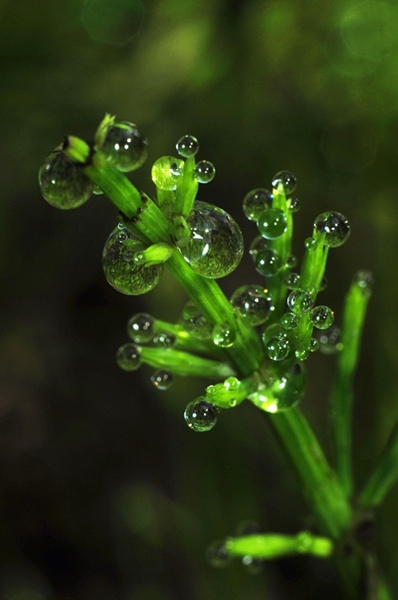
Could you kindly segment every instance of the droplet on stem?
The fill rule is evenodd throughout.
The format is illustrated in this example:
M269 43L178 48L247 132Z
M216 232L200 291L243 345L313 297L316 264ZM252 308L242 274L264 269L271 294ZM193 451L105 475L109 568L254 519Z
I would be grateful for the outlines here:
M139 168L146 160L148 153L148 139L140 132L135 124L125 121L120 121L109 125L105 135L104 140L100 148L101 152L112 166L122 172L128 172Z
M272 185L274 189L278 189L282 185L283 190L286 195L291 193L294 191L297 182L295 177L292 172L286 171L280 171L273 177L272 181Z
M202 398L200 398L190 403L186 408L184 414L185 421L190 428L197 432L202 432L211 430L215 425L220 410L213 404Z
M176 144L176 148L179 155L185 158L188 158L196 155L199 149L199 142L194 136L190 135L185 135L180 138Z
M350 233L350 226L348 220L341 214L337 212L325 212L317 217L314 222L314 231L320 234L324 234L324 244L330 247L337 247L342 245L347 239Z
M264 189L256 189L249 192L245 197L243 201L243 211L247 219L253 221L257 221L261 213L267 208L272 208L272 200L273 196L268 190Z

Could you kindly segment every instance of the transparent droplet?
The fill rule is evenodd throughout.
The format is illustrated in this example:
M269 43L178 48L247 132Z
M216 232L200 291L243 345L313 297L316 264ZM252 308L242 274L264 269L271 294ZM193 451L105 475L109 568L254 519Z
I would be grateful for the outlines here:
M160 332L153 337L152 341L154 345L154 346L162 348L172 348L176 343L176 337L172 335L165 332Z
M373 275L370 271L364 270L362 270L357 272L354 276L353 280L358 286L359 287L364 290L371 290L374 284L374 279Z
M253 241L250 247L249 252L249 253L254 261L256 260L256 257L259 251L261 251L267 249L269 245L269 241L264 238L260 235L253 240Z
M294 175L290 172L286 171L280 171L273 177L272 182L273 189L277 189L281 185L285 193L285 194L289 194L293 192L296 186L296 179Z
M188 332L194 337L201 339L208 339L212 336L213 326L209 323L205 317L197 308L193 302L190 299L185 305L182 311L181 319L181 323Z
M257 252L255 260L255 265L256 269L261 275L270 277L276 275L282 267L282 260L280 256L276 251L267 248Z
M156 187L162 190L169 191L175 190L184 166L184 160L170 156L163 156L156 160L152 167L151 173L151 177Z
M42 194L45 200L54 207L65 210L76 208L82 205L89 199L93 192L94 188L94 183L87 177L83 171L83 167L71 161L62 151L61 145L53 151L45 160L39 171L39 182Z
M188 225L191 231L191 240L181 251L185 259L196 273L210 279L217 279L225 276L232 272L240 263L244 250L242 233L238 225L230 215L221 209L210 204L196 201L192 211L187 220Z
M278 361L284 360L288 355L290 351L290 343L288 339L281 339L277 337L273 337L268 341L266 345L266 349L268 356L271 360Z
M173 382L174 377L172 373L166 370L157 370L151 377L151 381L154 386L159 390L163 391L169 389Z
M254 557L250 555L246 555L242 557L242 564L246 572L252 575L257 575L261 573L264 569L265 561Z
M307 359L309 355L311 350L311 346L309 345L307 346L302 346L299 348L295 350L295 356L298 360L303 361Z
M180 138L176 144L176 148L179 155L185 158L188 158L196 155L199 149L199 142L194 136L190 135L185 135Z
M281 323L285 330L291 330L296 328L298 324L298 318L294 313L290 312L283 314L281 318Z
M204 160L197 163L195 167L194 172L195 177L199 183L204 184L211 182L214 178L215 174L215 168L213 164L208 161Z
M271 297L268 290L258 285L246 285L238 288L232 295L230 300L232 305L238 310L241 315L250 325L255 326L266 322L274 309Z
M318 339L312 337L310 341L310 352L314 352L318 350L320 346L320 343Z
M125 121L121 121L109 125L100 149L102 153L113 167L123 172L128 172L139 168L146 160L148 153L148 141L146 137L142 135L135 124Z
M226 379L223 384L226 390L233 392L238 390L241 384L241 383L237 377L231 376Z
M300 207L300 202L298 198L294 198L290 200L289 206L289 210L293 213L295 213L299 211Z
M102 189L96 184L95 183L93 190L93 194L98 195L102 195L103 193Z
M288 335L285 328L279 323L275 323L265 328L262 335L263 344L267 345L268 341L274 338L277 338L283 340L288 340Z
M327 329L332 325L334 318L334 313L332 309L326 306L321 305L316 307L311 310L310 317L312 324L317 328L322 330Z
M328 283L326 276L323 276L319 287L319 291L323 291L327 287Z
M141 365L139 349L134 343L128 343L123 345L117 350L116 359L117 363L119 367L126 371L134 371L138 369Z
M227 348L232 346L236 338L236 334L235 330L229 323L225 322L226 323L219 323L214 326L212 333L212 337L214 344L223 348Z
M340 329L335 326L333 326L327 330L323 331L321 335L319 335L320 349L321 353L329 355L334 354L338 352L342 349L342 345L340 341Z
M293 290L298 288L300 284L301 279L299 274L298 273L292 272L286 277L285 282L285 283L288 289L292 289Z
M181 313L182 320L185 321L189 322L192 318L194 318L195 314L199 312L196 306L192 300L188 300L184 306Z
M118 225L108 238L103 249L102 260L103 269L108 283L118 291L127 295L138 295L143 294L151 290L158 282L163 272L163 264L153 265L152 266L138 265L131 258L131 254L142 249L142 242L135 237L132 233L125 228L121 229Z
M261 213L267 208L272 208L272 200L273 196L268 190L264 189L256 189L249 192L245 197L243 201L243 211L247 219L253 221L257 221Z
M213 404L203 398L199 398L191 403L186 407L184 414L185 421L190 428L197 432L202 432L211 430L216 423L219 412L219 409Z
M152 316L146 313L138 313L129 319L127 326L127 331L130 338L135 342L139 344L147 343L151 341L153 337L154 333L154 326L155 322Z
M286 262L286 266L290 268L294 268L297 264L298 261L296 256L292 255L291 255L287 258Z
M324 244L330 247L337 247L343 244L349 236L350 232L350 226L348 221L342 214L335 212L325 212L317 217L314 222L314 231L325 235Z
M216 541L209 546L206 552L206 558L209 563L212 567L218 568L222 568L226 567L230 565L232 561L232 556L228 554L224 539L220 541Z
M286 217L283 211L277 208L270 208L263 211L260 215L258 219L257 224L259 230L261 234L264 238L273 240L278 238L283 235L287 228L287 222Z
M314 250L316 247L316 241L313 237L309 237L305 239L304 244L305 248L310 251L310 250Z
M305 290L301 289L297 289L292 291L289 295L287 299L287 304L290 310L295 314L299 316L309 311L313 306L313 301L309 292Z
M280 365L277 363L270 363L264 375L264 380L259 387L256 393L249 396L253 403L261 409L273 413L284 411L289 409L297 404L303 395L305 388L306 377L304 368L302 364L299 362L295 364L282 375L280 373Z

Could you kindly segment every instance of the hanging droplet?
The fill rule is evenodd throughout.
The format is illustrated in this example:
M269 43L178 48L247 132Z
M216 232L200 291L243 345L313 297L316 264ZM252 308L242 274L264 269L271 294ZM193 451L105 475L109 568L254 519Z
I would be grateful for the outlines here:
M282 236L287 229L287 222L286 217L283 211L277 208L270 208L264 210L260 215L257 222L258 229L264 238L273 240Z
M127 228L118 226L114 230L108 238L103 249L102 259L103 269L108 283L118 291L127 295L138 295L143 294L149 291L158 283L163 271L163 264L154 265L150 266L138 265L132 259L135 252L143 248L142 242L135 237Z
M247 219L253 221L257 221L261 213L266 209L272 207L272 200L273 196L268 190L264 189L256 189L249 192L245 197L243 201L243 211Z
M204 160L197 163L195 167L194 172L195 177L199 183L204 184L211 182L215 176L215 168L213 164L208 161Z
M160 332L154 336L152 341L154 345L154 346L162 348L171 348L175 345L177 340L175 336L167 333L165 332Z
M322 330L327 329L332 325L334 318L334 313L331 308L322 305L316 307L312 309L310 315L311 323L317 328Z
M128 172L139 168L146 160L148 153L148 141L146 137L142 135L135 124L125 121L120 121L109 125L100 148L101 152L112 166L122 172Z
M333 325L331 328L325 331L319 336L320 348L321 353L329 355L334 354L338 352L342 349L342 344L340 341L340 329Z
M314 231L320 234L324 234L324 245L331 247L337 247L342 245L347 239L350 233L350 226L348 221L342 214L335 212L325 212L317 217L314 222Z
M291 312L288 312L281 316L281 325L282 325L284 329L289 330L295 329L298 325L298 318L295 314Z
M62 146L58 146L45 160L39 171L39 182L42 194L45 200L54 207L65 210L76 208L85 203L92 195L94 188L94 184L85 174L82 166L71 161L62 151Z
M250 247L249 252L254 262L259 251L267 249L269 245L269 241L264 238L260 235L253 240L253 241Z
M225 322L226 323L219 323L214 326L212 333L212 337L214 344L218 346L223 348L227 348L232 346L236 338L236 334L235 330L229 323Z
M357 272L354 276L353 280L357 285L359 287L364 290L370 291L372 288L374 284L374 280L373 276L371 272L366 270L362 270Z
M241 315L250 325L255 326L266 322L274 309L271 296L268 292L268 290L258 285L249 285L240 287L232 294L230 301L233 306L238 310Z
M180 138L176 144L176 148L179 155L185 158L188 158L196 155L199 149L199 142L194 136L190 135L185 135Z
M175 158L171 156L163 156L156 160L152 167L151 173L151 177L156 187L162 190L169 191L175 190L180 177L183 171L184 165L184 161L181 159Z
M211 279L217 279L225 276L232 272L239 264L244 250L242 233L238 225L230 215L218 207L196 200L192 211L187 220L188 225L191 231L191 239L188 245L181 249L182 254L193 270L198 274Z
M282 185L283 190L286 195L292 193L296 186L296 179L294 175L290 172L286 171L280 171L273 177L272 181L272 185L274 189L278 189Z
M313 306L313 301L309 292L305 290L301 289L297 289L292 291L289 295L287 299L287 304L290 310L295 314L299 316L309 311Z
M191 403L186 407L184 414L185 421L190 428L197 432L202 432L211 430L216 423L219 412L219 409L213 404L207 401L203 398L199 398Z
M314 352L318 350L320 346L320 344L319 340L313 337L312 337L310 341L310 352Z
M264 276L270 277L276 275L282 267L282 260L280 256L276 251L269 249L265 249L257 252L255 260L255 265L257 272Z
M288 339L282 339L278 337L273 337L268 341L266 345L266 349L268 356L271 360L278 361L284 360L289 355L290 349L290 343Z
M315 249L317 244L315 239L313 237L309 237L305 239L304 244L305 248L310 251Z
M206 552L206 558L209 563L212 567L218 568L222 568L226 567L230 565L232 561L232 556L228 553L224 539L221 541L216 541L210 545Z
M288 207L291 212L294 213L298 212L300 208L300 202L298 198L292 198L294 199L290 199L289 207Z
M163 391L169 389L173 382L174 377L172 373L166 370L157 370L151 377L151 381L154 386L159 390Z
M127 332L130 338L135 342L139 344L147 343L151 341L153 337L154 333L154 326L155 322L153 318L149 314L145 313L138 313L129 319L127 326Z
M123 345L117 350L116 359L117 363L119 367L126 371L134 371L138 369L141 365L139 349L134 343L128 343Z
M285 283L288 289L292 289L293 290L298 288L300 284L301 279L299 274L298 273L292 272L286 277L285 282Z

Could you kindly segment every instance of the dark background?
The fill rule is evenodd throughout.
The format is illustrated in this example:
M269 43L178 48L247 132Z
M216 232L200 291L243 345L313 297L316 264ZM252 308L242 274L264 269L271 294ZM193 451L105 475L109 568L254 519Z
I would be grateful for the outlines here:
M102 246L116 223L115 211L105 198L96 196L79 210L61 213L41 199L36 174L46 155L70 133L90 140L105 111L135 122L150 140L150 159L131 178L137 186L153 194L149 167L158 156L175 153L175 142L185 133L197 135L201 145L200 156L216 164L216 180L200 189L200 199L222 206L240 222L248 246L256 231L245 219L240 207L247 190L268 186L275 172L286 168L296 174L301 208L295 219L295 254L300 258L315 215L334 208L350 220L353 232L346 245L330 252L327 287L321 301L335 309L338 324L345 292L356 269L369 268L375 275L375 291L370 305L356 385L355 438L355 473L359 486L364 481L396 417L398 349L397 264L398 9L394 1L218 0L62 0L0 0L0 116L1 138L0 270L1 289L0 350L0 597L9 600L185 600L311 598L335 598L339 591L326 564L303 557L269 563L259 575L250 575L238 564L219 572L206 564L205 549L213 541L232 534L243 520L256 519L267 531L291 533L313 527L296 482L262 415L250 404L223 413L214 431L200 436L187 429L182 417L186 404L201 393L208 382L178 379L167 393L152 388L149 368L128 375L117 368L114 357L117 347L128 340L125 328L128 317L143 310L175 323L186 298L167 273L149 295L128 299L107 286L101 267ZM315 354L308 362L308 389L301 406L330 454L326 415L334 358ZM397 491L393 490L377 516L379 544L383 565L398 590ZM221 284L229 295L238 285L260 281L246 252L241 267Z

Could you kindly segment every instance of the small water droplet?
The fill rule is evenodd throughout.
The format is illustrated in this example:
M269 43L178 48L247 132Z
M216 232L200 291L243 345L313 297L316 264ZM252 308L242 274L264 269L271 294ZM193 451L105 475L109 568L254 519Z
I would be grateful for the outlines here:
M327 329L332 325L334 318L334 313L331 308L321 305L312 309L310 315L311 323L317 328L322 330Z
M206 552L206 558L209 563L212 567L218 568L222 568L226 567L230 565L232 561L232 557L228 553L224 540L216 541L210 545Z
M313 337L312 337L310 341L310 351L311 353L316 351L319 349L320 345L319 340Z
M257 221L261 213L267 208L272 208L272 200L273 196L268 190L264 189L256 189L249 192L245 197L243 201L243 211L247 219L253 221Z
M291 330L296 328L298 324L298 317L294 314L291 312L289 312L284 314L281 318L281 323L285 330Z
M293 213L295 213L299 211L301 204L300 206L300 202L298 198L294 198L290 200L289 206L289 210Z
M268 277L272 277L278 273L282 266L282 260L280 256L276 251L266 248L267 249L259 250L256 254L255 261L255 265L257 272L264 276Z
M194 170L194 174L196 178L199 183L204 184L211 182L215 176L215 168L213 164L208 161L204 160L197 163Z
M121 121L109 125L105 135L104 140L100 148L101 152L112 166L122 172L128 172L139 168L146 160L148 153L148 141L146 137L142 135L135 124L125 121Z
M203 398L199 398L191 403L186 407L184 414L185 421L190 428L197 432L202 432L211 430L216 423L219 413L219 409L213 404L207 401Z
M297 289L292 291L289 295L287 299L287 304L290 310L295 314L299 316L311 310L313 306L313 301L309 292L305 290L301 289Z
M174 377L172 373L166 370L157 370L151 377L151 381L155 387L159 390L165 390L169 389L173 382Z
M309 237L305 239L304 244L305 248L310 251L313 250L315 250L317 244L315 239L313 237Z
M348 220L341 214L337 212L325 212L317 217L314 222L314 231L320 234L324 234L324 245L331 247L337 247L343 244L348 239L350 232L350 226Z
M289 355L290 349L290 343L288 339L282 339L278 337L273 337L268 341L266 345L266 349L268 356L271 360L278 361L284 360Z
M176 148L179 155L185 158L188 158L196 155L199 149L199 142L194 136L190 135L185 135L180 138L176 144Z
M96 184L95 183L93 190L93 194L98 195L102 195L103 193L102 189Z
M225 322L226 323L219 323L214 326L212 333L212 337L214 344L218 346L223 348L227 348L232 346L236 338L236 334L235 330L229 323Z
M280 171L273 177L272 181L272 185L274 189L278 189L281 185L285 194L290 194L295 190L297 182L295 176L291 172L285 171Z
M130 338L135 342L139 344L147 343L151 341L153 337L154 333L154 320L152 316L146 313L138 313L130 318L127 324L127 332Z
M241 383L238 378L231 376L226 379L223 384L226 390L231 392L236 391L238 390L241 384Z
M134 371L138 369L141 365L139 349L135 344L131 343L127 343L118 348L116 356L116 360L119 367L126 371Z
M184 166L184 161L181 159L175 158L171 156L163 156L156 160L152 167L151 173L151 177L156 187L162 190L169 191L175 190Z
M287 258L286 262L286 266L290 268L294 268L297 265L298 261L296 256L292 255L291 255Z
M263 211L258 218L257 225L261 234L264 238L273 240L281 237L287 228L287 222L286 217L283 211L277 208L268 208Z
M241 315L250 325L255 326L266 322L274 309L271 296L269 295L268 290L258 285L249 285L240 287L232 294L230 301L233 306L238 310Z
M269 241L264 238L260 235L253 240L253 241L250 247L249 252L254 262L259 251L267 249L269 245Z
M294 290L298 288L300 284L301 279L299 274L294 272L292 272L286 277L285 282L286 285L288 289L290 289Z
M295 351L295 356L298 360L303 361L307 359L310 353L310 344L309 346L301 347Z
M364 270L359 270L354 276L353 280L358 286L359 287L364 290L371 290L374 284L374 279L373 275L370 271Z
M165 332L160 332L154 336L152 340L154 346L162 348L172 348L176 343L176 337L173 335L169 334Z

